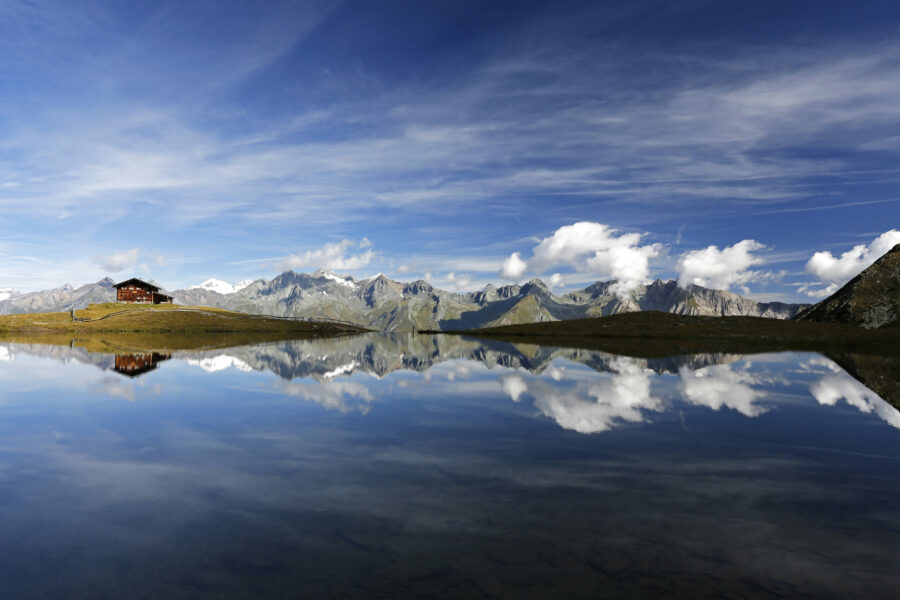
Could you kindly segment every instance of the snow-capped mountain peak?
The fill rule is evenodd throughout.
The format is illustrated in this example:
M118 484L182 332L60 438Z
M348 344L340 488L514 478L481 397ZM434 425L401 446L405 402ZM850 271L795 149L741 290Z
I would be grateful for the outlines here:
M203 289L213 291L222 294L232 294L250 285L253 281L249 279L233 284L213 278L211 278L198 285L192 286L188 289Z
M13 296L17 295L19 292L15 289L10 287L8 288L0 288L0 301L6 300Z

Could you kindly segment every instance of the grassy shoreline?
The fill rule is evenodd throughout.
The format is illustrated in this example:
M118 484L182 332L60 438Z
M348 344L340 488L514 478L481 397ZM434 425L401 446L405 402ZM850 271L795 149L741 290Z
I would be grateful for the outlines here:
M367 331L360 327L340 323L299 321L246 314L205 307L191 307L172 305L128 305L107 303L93 305L73 313L32 313L0 316L0 342L31 344L64 345L83 348L95 352L134 352L212 349L256 343L295 339L351 335Z
M215 308L172 305L126 305L114 303L92 304L85 309L58 313L31 313L0 316L0 334L31 334L35 335L61 333L76 334L98 332L184 332L206 332L229 333L246 332L311 334L315 335L353 333L367 331L361 327L342 323L301 321L234 312Z
M776 351L795 351L848 352L900 357L900 328L869 330L845 324L790 321L755 317L700 317L650 311L619 314L597 318L503 326L469 330L445 331L440 333L511 342L590 349L647 358L706 352L754 353ZM420 333L437 333L429 330Z

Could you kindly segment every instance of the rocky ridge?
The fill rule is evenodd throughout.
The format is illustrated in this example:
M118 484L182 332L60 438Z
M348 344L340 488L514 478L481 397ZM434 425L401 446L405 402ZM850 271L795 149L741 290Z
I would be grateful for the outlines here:
M799 313L795 319L822 322L837 322L853 324L870 329L900 326L900 244L896 244L891 250L829 297Z
M795 315L804 305L776 303L760 303L729 292L693 286L681 289L675 281L657 281L640 287L624 299L611 292L614 282L598 282L584 289L557 296L538 278L521 285L489 286L476 292L456 293L436 288L424 280L402 283L382 275L360 280L322 270L313 273L284 272L271 280L258 279L229 294L199 287L170 292L179 304L206 306L256 314L295 317L338 319L383 331L454 330L542 321L555 321L648 310L688 315L719 316L745 315L786 319ZM114 301L114 281L108 278L76 289L68 287L14 296L0 303L0 314L62 311L85 306L89 303Z

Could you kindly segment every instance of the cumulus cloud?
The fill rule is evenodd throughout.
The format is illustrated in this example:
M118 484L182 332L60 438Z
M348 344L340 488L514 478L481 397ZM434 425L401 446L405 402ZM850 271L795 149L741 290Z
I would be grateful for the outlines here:
M500 378L502 390L506 394L515 402L519 401L521 396L528 391L528 387L523 378L520 375L513 374L509 375L506 375Z
M322 248L288 256L281 263L282 269L315 268L350 270L359 269L366 266L371 262L375 255L370 241L364 237L358 243L348 239L337 242L326 243Z
M685 400L693 405L705 406L717 411L723 407L731 408L748 417L755 417L765 413L767 409L754 403L764 394L751 386L758 382L750 373L740 370L734 370L728 365L714 365L695 370L683 366L679 371L679 388Z
M815 252L806 265L806 272L815 276L826 287L817 289L812 286L816 284L807 284L801 287L798 291L807 293L810 297L823 297L835 292L842 285L868 267L897 244L900 244L900 231L891 229L873 240L870 244L860 244L836 257L828 251Z
M763 263L763 259L753 255L754 251L765 249L764 245L752 239L746 239L731 246L720 249L715 244L701 250L689 251L681 255L676 266L679 286L684 288L691 284L718 289L728 289L732 286L739 285L746 291L744 284L764 276L761 272L750 270L750 267Z
M115 273L136 266L138 260L139 248L131 248L133 249L118 252L108 255L99 255L95 257L95 260L105 271Z
M521 278L524 274L528 266L526 262L520 258L520 252L515 252L502 262L501 267L500 275L504 278L516 280Z
M651 372L643 361L626 357L618 357L609 364L612 373L592 382L580 382L574 387L562 387L544 380L537 380L528 386L528 390L535 398L535 406L545 415L553 419L563 428L581 433L597 433L609 430L625 422L638 423L645 421L647 411L661 412L664 408L663 400L651 394Z
M810 385L809 391L820 405L827 406L835 406L840 399L844 399L849 405L864 413L873 413L895 428L900 428L900 412L862 384L845 373L841 372L826 375Z
M552 236L543 239L535 246L531 260L523 260L518 252L511 254L501 265L500 276L509 279L519 279L529 270L539 275L557 267L568 267L578 272L591 274L599 278L607 277L614 278L617 282L613 289L616 294L627 294L646 281L649 274L649 260L661 252L662 246L658 244L640 245L645 234L637 233L619 234L617 230L604 224L592 222L579 222L558 228ZM556 278L557 283L561 281L561 276Z

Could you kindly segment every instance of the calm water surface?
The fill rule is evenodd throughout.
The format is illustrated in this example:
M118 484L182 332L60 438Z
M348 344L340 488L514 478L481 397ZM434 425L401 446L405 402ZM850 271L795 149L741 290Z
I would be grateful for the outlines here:
M816 354L700 355L650 361L589 351L479 342L452 337L372 335L338 340L276 343L205 352L113 355L60 346L0 343L0 598L400 597L445 598L632 597L897 597L900 581L900 412L829 359Z

